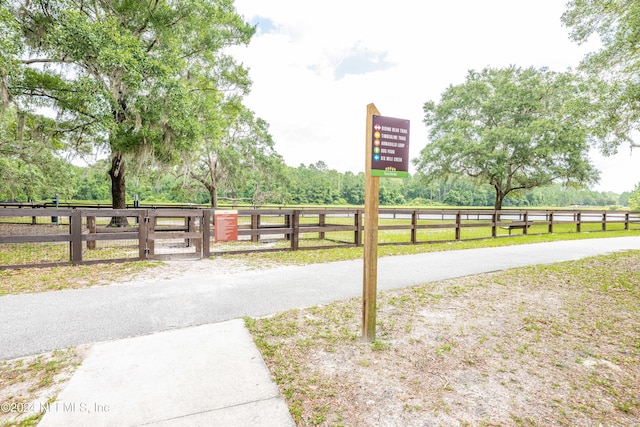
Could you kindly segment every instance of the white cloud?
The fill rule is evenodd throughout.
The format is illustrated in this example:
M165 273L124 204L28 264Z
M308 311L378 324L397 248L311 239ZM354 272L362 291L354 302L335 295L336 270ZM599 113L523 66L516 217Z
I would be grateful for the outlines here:
M362 0L310 2L297 0L236 0L236 7L245 20L258 25L259 29L248 47L231 49L232 55L249 67L253 85L246 104L270 124L277 150L289 165L308 164L321 160L336 170L364 171L365 122L366 104L374 102L383 115L411 119L411 153L414 158L426 143L427 133L423 123L422 105L429 100L437 100L448 85L462 83L468 70L511 65L545 67L555 70L564 70L577 65L589 48L572 43L560 21L565 3L557 0L466 0L432 1L400 0L393 2L378 0ZM623 191L631 189L640 179L632 163L624 162L620 161L618 172L630 166L624 179L614 178L610 169L603 168L601 190Z

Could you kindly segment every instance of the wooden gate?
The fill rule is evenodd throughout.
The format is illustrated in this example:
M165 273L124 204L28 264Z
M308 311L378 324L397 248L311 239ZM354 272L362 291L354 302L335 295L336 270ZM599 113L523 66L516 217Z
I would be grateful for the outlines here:
M144 220L144 225L147 231L146 236L146 259L168 260L179 259L198 259L209 256L209 239L203 236L209 236L211 215L209 210L195 209L191 210L187 209L164 209L160 210L149 210Z

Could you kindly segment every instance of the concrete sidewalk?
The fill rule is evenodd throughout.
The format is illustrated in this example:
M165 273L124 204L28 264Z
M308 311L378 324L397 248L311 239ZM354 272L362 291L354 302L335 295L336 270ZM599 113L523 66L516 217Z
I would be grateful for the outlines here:
M226 322L158 333L151 335L95 344L82 364L41 421L40 427L137 426L295 426L283 399L242 320L233 320Z

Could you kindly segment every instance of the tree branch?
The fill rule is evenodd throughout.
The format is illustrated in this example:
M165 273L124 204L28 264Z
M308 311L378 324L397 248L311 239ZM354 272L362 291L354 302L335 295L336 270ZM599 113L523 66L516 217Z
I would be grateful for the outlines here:
M23 64L28 65L36 63L73 63L73 61L69 61L63 58L62 59L44 58L31 58L33 59L29 59L21 60L22 65Z
M638 143L632 140L629 136L625 136L625 138L632 148L635 147L640 147L640 143Z
M60 129L56 130L56 133L63 134L69 132L73 132L87 127L98 122L98 121L97 117L93 119L95 120L84 123L78 125L72 128L61 130Z
M50 99L59 103L63 103L64 101L60 98L51 94L46 93L36 90L32 90L29 92L33 95L38 97ZM95 116L89 113L83 111L75 110L76 111L80 114L84 116L89 117L95 121L99 121L98 117ZM75 92L73 91L67 91L70 92ZM19 88L22 89L26 89L24 88ZM59 90L62 91L64 90Z
M159 3L159 0L155 0L155 1L144 22L140 27L133 31L133 34L138 35L142 34L142 33L147 27L150 21L150 19L153 14L156 10Z

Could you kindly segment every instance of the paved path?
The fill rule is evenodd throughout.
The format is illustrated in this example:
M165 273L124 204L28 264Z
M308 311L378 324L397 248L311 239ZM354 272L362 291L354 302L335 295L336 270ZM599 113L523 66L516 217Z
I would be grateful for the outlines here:
M223 426L295 427L288 408L270 374L241 319L233 321L169 331L150 335L95 344L66 387L50 405L39 427L63 427L160 426L164 427Z
M155 426L170 427L247 425L263 427L294 426L287 407L240 317L244 315L256 316L355 296L361 293L362 261L348 261L329 264L217 275L168 281L4 297L0 298L0 359L36 353L76 344L96 342L68 384L48 409L40 425L44 427L95 426ZM604 239L446 252L379 259L379 289L390 289L442 279L532 264L546 263L627 249L640 249L640 237L617 239Z
M156 283L143 283L0 297L0 360L35 354L79 344L107 341L220 322L246 316L260 316L362 295L362 259L299 267L288 267L208 276L204 279L195 278L167 280ZM550 263L617 251L640 248L640 237L626 237L582 240L443 252L379 258L378 286L379 290L404 287L439 280L533 264Z

